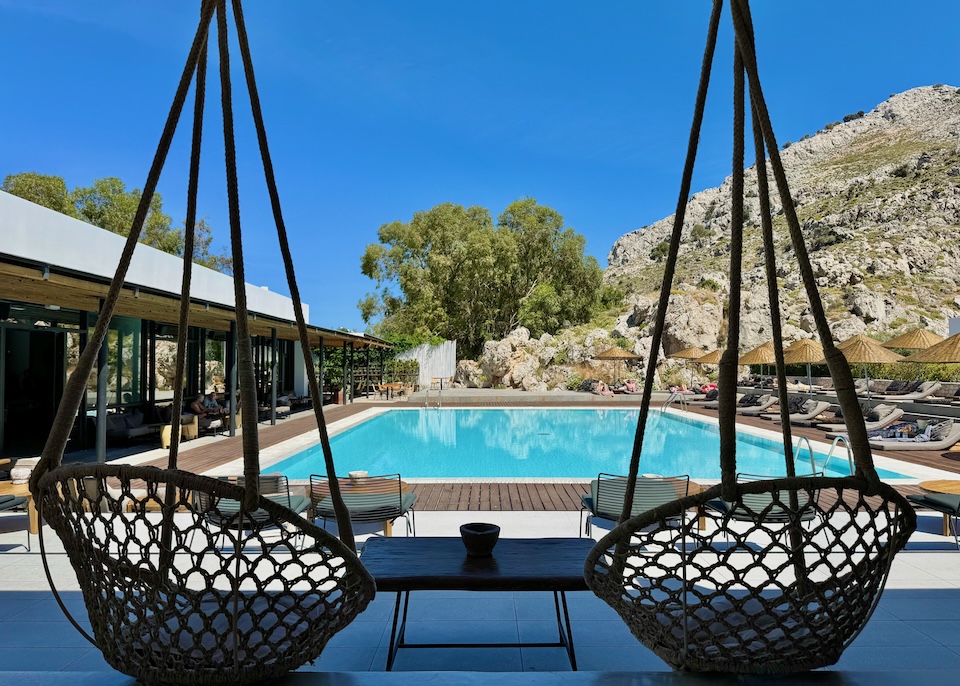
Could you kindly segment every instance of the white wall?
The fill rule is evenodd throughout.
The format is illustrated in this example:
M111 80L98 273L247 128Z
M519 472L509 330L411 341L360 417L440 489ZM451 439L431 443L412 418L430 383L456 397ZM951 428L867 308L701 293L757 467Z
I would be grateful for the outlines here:
M295 394L302 397L309 395L308 378L307 376L308 368L304 361L300 341L296 340L294 343L294 390ZM311 370L313 366L311 363Z
M52 266L109 279L113 277L125 243L124 237L0 191L0 253ZM183 260L175 256L144 245L137 245L125 283L179 296ZM232 277L194 264L191 283L191 298L231 307L235 305ZM248 283L246 289L249 311L289 320L294 320L293 302L290 298ZM309 307L304 305L304 316L309 322Z
M437 377L445 379L454 376L456 369L456 341L446 341L436 346L424 344L397 355L395 359L406 360L416 359L419 363L419 370L418 385L422 388L429 388L432 378Z

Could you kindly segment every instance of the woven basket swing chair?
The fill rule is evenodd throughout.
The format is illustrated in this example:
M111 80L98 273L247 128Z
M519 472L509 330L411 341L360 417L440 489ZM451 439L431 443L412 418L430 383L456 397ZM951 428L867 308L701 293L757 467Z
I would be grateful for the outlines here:
M340 540L276 501L260 494L256 395L244 281L228 46L227 0L203 0L199 25L119 264L89 342L66 386L53 427L30 485L42 516L59 537L76 572L94 637L75 624L102 652L110 666L147 684L240 684L280 675L318 657L329 639L365 608L375 594L375 583L358 559L348 514L340 494L315 375L307 374L340 532ZM61 465L63 451L88 378L104 338L190 87L195 82L195 100L175 378L183 379L190 303L190 287L208 44L214 14L220 61L220 79L237 327L237 357L242 419L243 480L233 483L177 470L179 412L173 412L168 469L103 465ZM247 88L305 360L312 357L270 159L240 2L231 0ZM172 406L181 407L184 389L176 388Z
M916 528L916 515L904 498L877 477L848 365L833 343L782 166L758 76L751 17L747 0L730 0L735 37L734 62L734 146L731 209L729 331L719 379L721 484L630 518L634 488L627 493L619 525L596 544L585 564L585 578L591 590L619 613L637 639L677 670L766 674L798 672L834 664L864 626L877 604L893 558ZM768 154L793 250L849 432L849 443L856 463L855 474L843 478L796 474L792 449L777 288L774 243L766 160ZM743 482L736 477L735 417L741 277L744 225L744 144L747 83L754 142L763 244L777 365L785 463L784 477ZM721 13L721 0L714 0L693 125L655 323L650 361L658 356L683 227L686 206ZM637 478L655 371L654 363L647 370L628 483ZM725 503L711 525L699 532L695 517L682 517L686 511L703 508L710 501Z

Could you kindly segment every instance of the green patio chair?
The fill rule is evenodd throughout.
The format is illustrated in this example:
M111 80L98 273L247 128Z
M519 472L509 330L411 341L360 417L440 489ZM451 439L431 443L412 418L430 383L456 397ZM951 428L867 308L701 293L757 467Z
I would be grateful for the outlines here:
M242 531L263 531L273 527L273 520L265 510L259 509L246 515L241 525L238 519L241 504L237 499L219 498L203 491L196 491L194 495L195 501L207 524L220 530L220 539L234 536L240 524ZM260 493L264 498L287 508L300 515L309 509L310 502L306 495L291 495L287 477L279 474L259 476ZM244 486L244 476L227 476L220 479Z
M915 495L907 495L907 500L917 507L933 510L948 516L950 529L954 536L958 550L960 550L960 537L958 537L958 518L960 518L960 495L931 493Z
M353 478L337 477L343 499L349 511L350 520L355 523L382 523L388 533L393 522L400 517L404 518L408 535L416 536L414 507L417 495L406 490L406 485L401 479L399 473ZM314 520L321 519L325 528L328 521L336 521L331 498L329 480L324 476L311 474L309 495L311 507L310 517Z
M705 504L706 509L719 513L724 521L754 522L761 521L767 524L784 524L782 531L786 531L786 525L793 521L809 523L821 516L820 509L815 505L820 491L809 492L797 491L798 506L796 511L791 510L789 502L790 490L755 493L745 493L736 505L721 499L711 500ZM743 473L738 473L737 482L748 482L762 480L773 480L787 477L777 477ZM806 476L818 477L823 476L823 472L817 472Z
M591 535L593 522L597 519L608 521L615 525L622 513L628 482L627 477L612 474L600 473L597 478L591 481L591 493L582 495L581 523L580 528L587 537ZM642 476L637 479L631 517L677 499L689 494L690 475L666 476Z
M8 511L13 509L27 506L27 498L21 496L9 495L0 495L0 511ZM26 532L27 538L26 548L28 552L31 550L30 541L30 534L29 521Z

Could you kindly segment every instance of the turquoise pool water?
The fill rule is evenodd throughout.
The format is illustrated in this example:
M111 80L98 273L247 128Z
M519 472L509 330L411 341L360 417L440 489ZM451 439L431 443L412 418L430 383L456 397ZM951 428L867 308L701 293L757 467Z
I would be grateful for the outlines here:
M627 474L638 415L637 410L432 409L387 411L330 439L339 474L365 469L370 475L399 472L405 478L595 478L599 472ZM697 479L720 479L718 426L673 414L650 411L639 472L666 475L687 474ZM781 443L742 433L738 437L738 472L773 476L785 473ZM319 446L290 457L267 470L280 472L292 479L307 479L311 474L324 473L322 453ZM845 459L831 459L827 474L833 476L848 475L848 463ZM810 473L810 461L804 449L797 463L797 474ZM878 469L882 478L906 478L900 474ZM823 465L826 455L816 454L817 463Z

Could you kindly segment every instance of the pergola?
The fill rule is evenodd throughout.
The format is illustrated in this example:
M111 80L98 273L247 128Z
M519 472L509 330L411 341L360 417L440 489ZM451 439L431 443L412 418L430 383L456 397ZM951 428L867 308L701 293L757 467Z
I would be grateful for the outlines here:
M92 326L108 289L106 278L4 254L0 256L0 322L7 322L4 328L11 328L10 320L29 322L33 330L51 329L72 332L81 353L86 344L88 328ZM157 341L170 338L176 330L179 313L179 294L130 282L122 289L116 309L117 317L130 318L131 322L120 326L114 351L102 346L98 366L96 404L96 444L98 455L105 456L106 447L105 422L100 420L107 412L108 356L112 356L118 381L123 371L133 379L134 402L153 405L157 401L156 384ZM224 389L229 399L236 396L236 314L234 308L223 303L193 297L190 308L191 344L186 386L192 393L205 391L206 340L222 341L225 374ZM280 355L280 346L286 346L287 351L299 350L299 337L293 320L250 309L250 330L254 340L253 351L262 384L258 389L261 404L270 408L270 420L275 424L278 390L278 377L289 377L293 370L280 374L279 362L292 356ZM364 381L368 389L375 367L370 353L379 350L380 376L383 372L383 351L391 348L390 342L360 333L308 326L310 346L320 351L316 372L323 389L325 350L334 347L345 350L343 374L344 386L353 392L357 353L365 355L366 372ZM87 423L83 417L78 420L80 442L87 442ZM123 405L118 383L113 405ZM308 374L313 370L315 360L305 360ZM344 402L352 401L354 392L345 393ZM235 433L235 422L231 421L230 432ZM180 286L170 283L171 290Z

